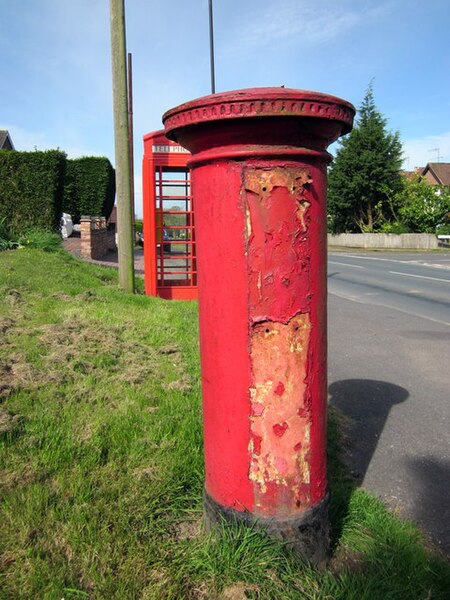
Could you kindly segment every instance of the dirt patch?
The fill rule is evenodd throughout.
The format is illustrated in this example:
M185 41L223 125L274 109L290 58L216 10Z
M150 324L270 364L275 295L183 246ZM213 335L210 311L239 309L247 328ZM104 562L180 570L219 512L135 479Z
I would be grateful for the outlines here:
M0 319L0 344L3 336L14 326L16 322L14 319L6 317L7 318L4 318Z
M74 297L67 294L61 292L57 292L52 294L51 297L61 300L65 301L69 301L74 300Z
M23 302L22 295L18 290L14 289L6 289L4 295L4 299L6 304L13 306L17 305Z
M32 465L26 464L24 468L18 471L12 471L0 470L0 490L3 492L15 489L15 488L24 487L37 483L47 482L49 479L49 475L45 470L37 471Z
M175 354L180 352L180 348L178 346L174 345L165 345L167 346L160 347L158 350L159 353L165 355Z
M126 323L106 325L86 318L74 318L67 322L43 324L39 327L19 326L11 319L3 319L0 326L0 331L7 331L14 326L14 333L23 339L29 338L33 349L38 343L39 351L39 369L29 362L26 355L18 352L9 354L4 364L0 366L0 401L9 396L11 392L20 389L33 389L54 384L58 385L70 382L74 384L69 397L61 394L61 402L81 402L88 396L93 377L101 377L104 381L105 402L111 403L116 396L121 385L137 386L148 381L159 381L169 389L185 393L192 389L191 378L188 374L178 346L172 345L157 349L140 339L138 331L134 332L133 327ZM8 344L14 345L14 336Z
M192 391L192 386L190 377L188 375L184 375L181 379L176 380L169 383L165 386L165 389L173 391L188 392Z
M191 540L197 538L201 533L201 522L200 518L195 520L185 521L178 522L175 527L177 539L182 541L185 540Z
M26 361L24 355L18 353L9 355L9 362L0 366L0 401L8 396L13 390L35 388L41 385L46 385L53 382L61 383L63 380L62 373L55 372L47 373L41 373Z
M21 426L23 419L23 417L19 415L11 413L7 411L0 407L0 435L12 434L18 432Z
M338 548L338 549L330 561L328 567L332 574L337 575L347 571L356 572L358 573L363 572L367 569L367 564L363 553L353 551L346 547Z
M0 401L8 396L12 388L13 375L12 370L12 366L9 364L2 364L0 367Z
M50 324L41 327L39 338L41 343L48 348L49 353L46 359L48 372L65 372L72 380L99 370L112 376L116 383L121 382L132 384L142 383L148 376L158 373L158 362L155 351L151 347L124 339L127 327L121 326L106 328L92 322L79 320L75 320L70 323Z
M226 587L218 597L218 600L246 600L259 591L256 585L247 584L242 582L239 582L230 586Z
M16 558L14 554L10 551L6 551L0 555L0 566L6 567L16 562Z
M148 466L144 467L140 467L136 468L133 470L133 474L136 478L140 480L143 479L155 479L158 473L158 469L154 466Z

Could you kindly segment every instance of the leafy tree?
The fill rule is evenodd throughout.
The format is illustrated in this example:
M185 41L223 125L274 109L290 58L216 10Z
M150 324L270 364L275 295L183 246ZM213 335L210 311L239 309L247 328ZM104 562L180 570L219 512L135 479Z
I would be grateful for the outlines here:
M392 209L392 198L401 187L400 174L402 148L398 132L392 134L386 130L387 121L375 107L372 84L370 84L359 110L359 118L351 133L342 140L329 175L328 198L331 230L335 233L346 232L372 232L383 222L388 222L393 218Z
M450 220L450 189L427 184L419 175L413 175L411 179L405 179L401 190L396 194L395 203L398 207L398 217L400 222L407 226L410 231L425 233L435 233L437 225L444 224Z

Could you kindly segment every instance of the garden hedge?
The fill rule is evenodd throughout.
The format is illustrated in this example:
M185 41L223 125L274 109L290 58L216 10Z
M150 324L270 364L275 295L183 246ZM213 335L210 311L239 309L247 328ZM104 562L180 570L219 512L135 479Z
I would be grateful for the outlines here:
M115 196L115 172L109 160L104 157L84 157L76 159L67 159L66 164L63 200L63 212L70 214L74 223L78 223L81 215L89 215L109 217L113 208Z
M62 208L63 186L66 159L66 154L58 150L23 152L7 150L0 150L0 219L12 234L20 235L31 228L38 228L48 231L59 231L60 219Z

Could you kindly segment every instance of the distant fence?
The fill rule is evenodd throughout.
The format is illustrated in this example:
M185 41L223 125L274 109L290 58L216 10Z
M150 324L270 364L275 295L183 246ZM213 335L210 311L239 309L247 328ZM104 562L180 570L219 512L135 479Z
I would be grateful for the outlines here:
M328 246L343 247L386 249L435 249L441 246L437 237L433 234L417 234L413 233L399 234L371 233L361 233L353 234L348 233L344 234L328 234Z

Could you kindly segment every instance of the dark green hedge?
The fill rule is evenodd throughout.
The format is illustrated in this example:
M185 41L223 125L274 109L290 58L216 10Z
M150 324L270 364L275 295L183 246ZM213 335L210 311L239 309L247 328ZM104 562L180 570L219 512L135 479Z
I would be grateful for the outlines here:
M63 206L63 212L70 214L74 223L78 223L81 215L104 216L108 218L113 208L115 196L115 172L109 160L104 157L85 157L67 160L64 185Z
M40 228L47 231L55 231L59 229L62 206L63 183L66 160L66 154L58 150L23 152L4 150L0 150L0 218L12 234L20 234L31 228Z

